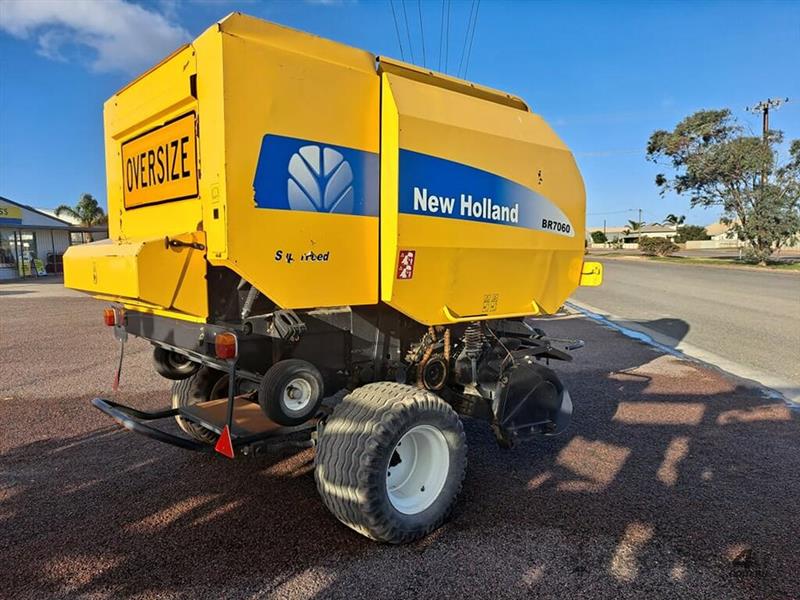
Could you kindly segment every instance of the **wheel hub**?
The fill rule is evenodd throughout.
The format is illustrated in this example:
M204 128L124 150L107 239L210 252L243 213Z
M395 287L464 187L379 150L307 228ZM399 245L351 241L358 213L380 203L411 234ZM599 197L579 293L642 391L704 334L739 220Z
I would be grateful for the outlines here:
M283 406L290 412L299 412L305 409L311 401L313 396L313 391L309 382L302 378L295 378L288 383L284 389L282 401Z
M417 514L428 508L437 499L445 484L449 470L449 451L446 439L440 430L430 425L419 425L407 431L398 442L393 451L386 473L386 483L389 499L394 508L403 514Z

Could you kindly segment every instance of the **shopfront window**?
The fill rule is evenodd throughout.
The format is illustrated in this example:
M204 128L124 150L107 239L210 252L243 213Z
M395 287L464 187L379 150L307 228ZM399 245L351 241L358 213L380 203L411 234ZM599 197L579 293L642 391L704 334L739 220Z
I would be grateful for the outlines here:
M20 275L25 276L30 276L34 274L33 270L33 262L38 256L36 242L36 238L33 232L24 230L18 233L18 243L20 251L19 270Z
M1 229L0 232L0 267L13 267L16 262L16 253L14 237L14 230Z
M8 279L18 277L17 272L18 268L17 264L18 254L16 239L16 231L9 229L0 229L0 279Z
M0 229L0 279L6 279L31 276L35 274L35 260L39 258L36 237L33 231L6 229Z

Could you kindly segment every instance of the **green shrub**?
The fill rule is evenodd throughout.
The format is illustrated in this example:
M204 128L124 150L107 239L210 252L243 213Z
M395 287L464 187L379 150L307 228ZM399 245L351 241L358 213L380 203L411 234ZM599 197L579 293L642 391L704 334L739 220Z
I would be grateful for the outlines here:
M606 236L600 229L595 231L591 232L591 236L593 243L602 244L608 241Z
M674 241L678 243L683 243L688 241L709 240L710 238L705 227L694 225L686 225L677 228L678 234Z
M639 249L644 255L651 256L668 256L679 250L679 247L671 241L665 238L652 238L645 236L639 240Z

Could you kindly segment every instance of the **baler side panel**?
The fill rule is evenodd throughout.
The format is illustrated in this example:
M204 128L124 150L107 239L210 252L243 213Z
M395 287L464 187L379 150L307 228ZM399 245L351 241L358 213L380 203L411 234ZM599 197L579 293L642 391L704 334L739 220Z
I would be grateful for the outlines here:
M375 304L378 297L378 164L380 84L371 54L236 14L222 23L225 131L225 191L227 238L227 254L222 261L213 251L209 256L212 263L230 267L284 309Z
M384 152L392 154L383 158L384 169L397 156L398 186L382 199L382 220L393 210L398 224L394 235L384 226L381 243L382 265L382 299L408 316L426 324L555 312L578 284L582 266L585 199L583 183L571 153L540 117L525 111L504 106L384 72L383 112L397 115L383 120ZM414 252L413 276L401 279L397 267L400 253ZM473 216L499 205L497 220ZM462 195L475 194L474 203L463 204ZM432 205L427 202L434 195L438 198ZM395 138L398 147L388 148ZM482 200L489 195L490 205Z

